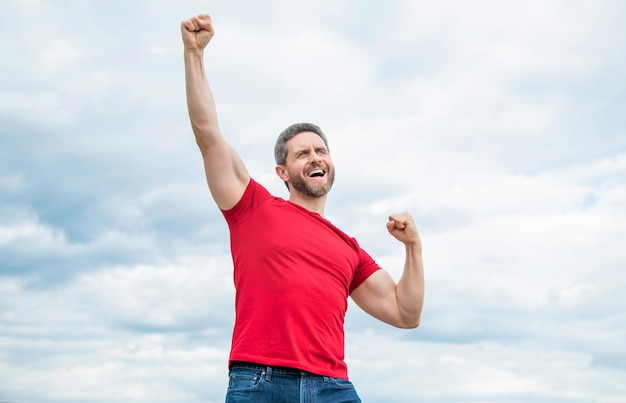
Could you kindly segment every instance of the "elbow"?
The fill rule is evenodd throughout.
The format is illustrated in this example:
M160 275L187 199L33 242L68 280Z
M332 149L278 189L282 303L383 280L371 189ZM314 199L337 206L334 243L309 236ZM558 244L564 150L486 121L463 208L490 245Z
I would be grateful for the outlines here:
M420 326L420 320L418 319L416 320L404 323L403 326L400 327L403 329L414 329Z
M194 126L194 132L196 143L198 147L203 155L207 154L210 150L212 148L219 143L221 136L219 129L213 128L202 128Z
M397 317L399 322L396 326L403 329L413 329L418 328L421 322L422 304L416 306L411 309L400 309L399 314Z
M421 321L419 316L415 317L405 318L399 323L395 325L397 327L401 329L414 329L420 326Z

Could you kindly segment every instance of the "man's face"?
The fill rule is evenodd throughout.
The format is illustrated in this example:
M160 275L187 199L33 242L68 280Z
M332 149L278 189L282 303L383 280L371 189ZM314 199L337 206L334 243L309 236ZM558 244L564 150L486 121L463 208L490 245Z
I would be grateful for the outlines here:
M330 157L329 152L324 142L320 136L312 132L302 132L290 139L287 143L288 150L285 169L286 173L289 178L288 182L291 189L297 191L306 196L317 198L326 195L331 188L335 178L334 166Z

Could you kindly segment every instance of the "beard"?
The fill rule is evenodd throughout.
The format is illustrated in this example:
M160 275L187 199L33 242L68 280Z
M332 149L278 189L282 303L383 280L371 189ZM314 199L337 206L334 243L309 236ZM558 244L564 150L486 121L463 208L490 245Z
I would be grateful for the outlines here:
M312 186L306 182L306 178L301 176L297 175L292 176L292 180L289 182L292 188L306 196L313 198L317 198L325 196L330 190L334 182L335 177L334 170L326 173L328 177L327 183L324 185Z

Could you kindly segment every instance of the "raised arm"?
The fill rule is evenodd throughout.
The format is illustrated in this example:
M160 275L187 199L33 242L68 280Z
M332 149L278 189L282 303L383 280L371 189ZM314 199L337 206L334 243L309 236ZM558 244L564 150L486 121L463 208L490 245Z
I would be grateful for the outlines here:
M397 285L390 275L384 270L379 270L373 274L356 289L352 292L351 297L359 307L372 316L391 325L402 328L414 328L419 325L424 299L424 279L421 241L412 217L407 213L390 215L387 227L389 233L405 245L406 254L404 270L400 280Z
M215 201L219 208L226 210L232 208L240 199L250 179L247 169L237 153L225 140L220 131L214 99L207 80L204 64L204 50L214 34L213 26L209 15L202 14L181 22L181 30L184 46L184 56L187 105L192 129L203 158L208 186Z

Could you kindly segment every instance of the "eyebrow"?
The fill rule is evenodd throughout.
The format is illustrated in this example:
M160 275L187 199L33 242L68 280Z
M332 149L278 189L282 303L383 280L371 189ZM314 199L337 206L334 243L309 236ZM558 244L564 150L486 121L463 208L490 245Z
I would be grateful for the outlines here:
M306 147L301 148L294 150L294 155L307 154L309 154L311 149L310 147ZM327 152L328 152L328 149L324 146L320 146L314 148L316 152L322 151Z

